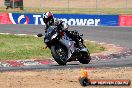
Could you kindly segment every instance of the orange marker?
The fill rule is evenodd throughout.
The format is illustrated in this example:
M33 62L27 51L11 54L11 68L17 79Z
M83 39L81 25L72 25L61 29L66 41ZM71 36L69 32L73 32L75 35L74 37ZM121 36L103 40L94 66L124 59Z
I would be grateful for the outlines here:
M82 68L82 77L88 77L88 75L87 71L84 71L84 68Z
M131 80L127 79L89 79L88 76L88 72L83 69L85 68L82 68L82 73L80 78L79 76L79 81L82 86L95 85L113 85L111 86L115 85L119 86L120 85L125 86L123 85L130 86L131 84Z

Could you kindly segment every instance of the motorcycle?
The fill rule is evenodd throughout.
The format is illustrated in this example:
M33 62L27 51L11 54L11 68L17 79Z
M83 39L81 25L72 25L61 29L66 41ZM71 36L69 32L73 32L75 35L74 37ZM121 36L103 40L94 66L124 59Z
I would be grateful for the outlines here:
M89 63L91 59L89 51L83 43L82 41L82 45L84 46L80 49L76 46L76 42L65 33L65 31L59 30L59 27L57 26L50 26L47 30L45 34L44 41L44 42L51 51L51 53L55 61L60 65L66 65L67 62L76 61L78 61L83 64L87 64ZM80 34L79 36L82 38Z

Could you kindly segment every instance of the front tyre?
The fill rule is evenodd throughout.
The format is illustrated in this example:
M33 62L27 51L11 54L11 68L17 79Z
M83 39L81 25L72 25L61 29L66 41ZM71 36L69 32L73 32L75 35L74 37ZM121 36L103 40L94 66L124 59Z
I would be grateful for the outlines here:
M67 50L64 46L59 44L60 45L55 45L51 46L51 53L56 62L60 65L66 65L68 56Z

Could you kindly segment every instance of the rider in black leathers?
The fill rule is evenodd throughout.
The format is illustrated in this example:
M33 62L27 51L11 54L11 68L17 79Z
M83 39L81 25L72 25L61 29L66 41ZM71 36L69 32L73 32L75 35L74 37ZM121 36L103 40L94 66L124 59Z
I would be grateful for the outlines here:
M63 21L55 18L54 17L52 12L47 12L43 14L43 20L46 26L45 31L46 32L49 27L52 26L59 26L60 28L58 29L65 31L66 34L75 41L78 48L81 48L83 41L83 40L79 35L79 34L76 30L74 31L68 31L68 27L69 25Z

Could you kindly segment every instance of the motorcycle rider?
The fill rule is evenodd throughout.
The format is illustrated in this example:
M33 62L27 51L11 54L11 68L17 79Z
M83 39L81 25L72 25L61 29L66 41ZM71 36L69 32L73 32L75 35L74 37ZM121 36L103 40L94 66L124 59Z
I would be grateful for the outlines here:
M68 29L69 25L63 21L55 18L54 17L52 12L47 12L43 14L43 20L46 26L45 31L46 32L49 27L52 26L57 26L61 27L57 30L62 30L71 38L75 41L78 48L81 48L83 43L83 39L79 36L79 34L76 30L74 31L68 31Z

